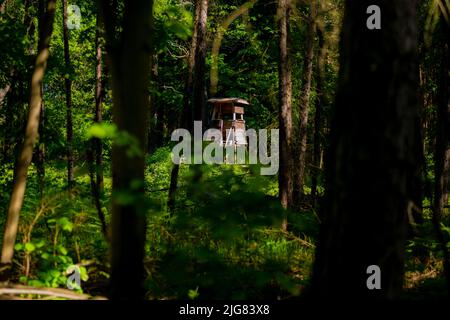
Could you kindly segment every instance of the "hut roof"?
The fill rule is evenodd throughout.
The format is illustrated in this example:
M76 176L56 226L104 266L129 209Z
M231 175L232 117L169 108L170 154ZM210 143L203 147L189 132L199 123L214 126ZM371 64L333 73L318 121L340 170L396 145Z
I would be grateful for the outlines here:
M209 99L208 102L213 104L222 103L230 103L244 105L246 105L247 106L251 104L247 101L243 99L239 98L211 98L213 99Z

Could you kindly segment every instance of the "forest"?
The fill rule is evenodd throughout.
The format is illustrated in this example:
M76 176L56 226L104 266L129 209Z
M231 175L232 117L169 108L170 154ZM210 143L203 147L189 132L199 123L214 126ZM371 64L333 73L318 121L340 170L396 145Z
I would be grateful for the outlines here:
M0 300L46 299L81 300L103 299L126 300L278 300L345 298L396 300L448 299L450 291L450 0L0 0Z

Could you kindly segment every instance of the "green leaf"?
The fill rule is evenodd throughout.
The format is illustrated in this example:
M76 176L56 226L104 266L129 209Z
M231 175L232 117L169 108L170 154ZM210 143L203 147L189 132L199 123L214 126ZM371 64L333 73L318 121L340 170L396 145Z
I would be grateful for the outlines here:
M42 259L47 260L52 256L48 253L46 252L42 254L41 257Z
M114 124L102 123L100 124L95 124L93 125L88 129L87 136L88 139L93 138L97 138L101 139L108 138L113 138L115 137L117 132L117 128Z
M61 274L61 272L59 270L53 269L49 271L49 274L54 278L58 278Z
M73 230L73 224L68 218L64 217L58 220L58 224L62 227L62 230L70 232Z
M36 248L34 244L30 242L29 242L25 244L25 250L28 254L29 253L33 252Z
M17 243L14 247L14 248L16 251L20 251L23 250L24 246L22 243Z
M198 291L198 287L194 290L189 290L188 293L188 297L192 300L196 299L199 295Z
M85 267L81 266L80 268L79 266L80 273L80 277L82 281L87 281L89 278L87 271Z
M57 248L59 252L63 255L67 255L68 251L64 246L60 245L58 245Z
M28 280L28 284L31 286L36 287L44 287L45 285L42 281L38 280L31 280L29 282Z
M45 240L43 239L38 240L40 241L35 242L35 246L38 248L40 248L44 246L45 244Z

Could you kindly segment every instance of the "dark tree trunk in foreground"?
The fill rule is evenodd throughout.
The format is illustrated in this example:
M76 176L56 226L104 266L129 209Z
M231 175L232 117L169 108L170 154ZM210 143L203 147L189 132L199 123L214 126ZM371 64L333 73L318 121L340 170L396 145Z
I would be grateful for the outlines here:
M69 39L67 21L68 17L67 6L67 0L63 0L63 30L64 52L64 56L66 71L65 80L66 102L66 132L67 154L67 174L68 188L69 192L72 190L74 182L74 175L73 140L72 105L72 82L70 78L71 66L69 44Z
M149 76L151 45L151 39L152 1L143 0L129 1L125 3L121 34L116 39L115 24L115 7L110 6L109 1L103 0L101 6L105 25L107 42L106 46L109 56L113 98L113 118L120 132L126 132L135 138L141 150L139 154L127 154L128 146L113 144L112 159L113 194L111 230L111 291L110 295L112 299L142 299L144 294L142 285L143 279L143 263L146 225L146 211L144 189L144 173L145 163L144 158L148 128ZM123 201L124 197L132 200Z
M439 83L436 138L435 161L435 186L434 203L433 222L436 233L444 254L444 269L447 282L448 291L450 294L450 258L449 251L447 247L448 238L446 237L441 229L441 222L445 209L448 204L449 177L450 173L450 27L442 16L439 25L439 34L436 35L439 45L441 57L441 62L439 76Z
M279 0L277 16L278 22L279 44L279 112L280 144L279 189L279 196L282 206L286 209L292 206L293 185L292 176L292 101L292 73L289 49L289 23L291 8L291 4L290 0ZM283 223L282 227L285 231L287 227L286 219Z
M365 0L355 1L350 0L346 2L341 42L340 70L335 112L330 136L331 146L326 164L327 178L327 190L324 217L321 227L312 280L312 294L332 298L374 298L391 299L399 296L403 284L405 243L407 232L407 217L413 201L410 188L418 162L415 152L416 124L418 113L418 99L417 24L416 20L417 0L389 0L377 1L382 13L382 30L370 30L366 29L367 9L373 2ZM366 283L369 276L366 269L372 265L378 265L381 270L381 290L369 290Z
M307 23L306 46L306 51L304 63L304 74L302 95L300 99L299 128L298 140L296 142L296 158L298 162L294 165L295 171L295 177L293 183L293 199L295 207L299 207L302 198L306 167L306 160L308 128L308 119L310 106L311 86L313 69L314 47L314 42L316 27L315 23L316 13L316 6L315 1L310 1L310 12Z
M8 209L8 214L4 233L1 260L1 263L11 263L14 250L14 246L18 228L20 212L22 208L26 184L28 169L31 164L34 146L37 139L38 133L42 99L41 86L45 72L49 53L50 40L53 30L53 24L56 5L56 0L49 0L47 3L47 10L45 14L42 31L40 36L37 55L34 69L31 80L28 121L27 123L23 147L17 163L13 188Z

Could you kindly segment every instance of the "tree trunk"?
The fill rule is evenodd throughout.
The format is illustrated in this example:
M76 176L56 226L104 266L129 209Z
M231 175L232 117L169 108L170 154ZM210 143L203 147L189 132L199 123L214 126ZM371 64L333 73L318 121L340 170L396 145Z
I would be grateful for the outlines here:
M299 133L298 137L296 155L298 162L295 166L295 177L293 183L293 198L294 206L298 208L303 194L303 190L306 168L307 137L308 129L308 119L310 106L311 84L313 68L314 48L314 40L316 27L315 23L316 13L316 4L311 0L310 3L310 13L308 19L308 24L306 38L306 51L304 63L304 70L303 89L300 106L299 123Z
M93 198L95 207L97 211L97 215L99 219L101 225L101 229L105 239L108 241L109 239L107 226L105 216L101 204L101 195L97 180L96 179L96 167L94 163L94 149L87 149L87 159L89 166L89 175L90 181L91 191Z
M390 299L397 298L401 292L404 272L404 254L407 231L407 217L414 204L410 186L413 182L418 162L415 145L418 111L418 99L417 24L416 19L417 1L405 0L386 0L378 1L382 14L382 30L369 30L366 26L366 10L373 2L368 0L353 1L349 0L346 4L341 38L340 67L335 113L332 124L329 157L326 165L327 177L327 191L324 218L321 225L311 288L313 294L330 298L373 298ZM372 265L378 265L381 271L381 290L369 290L367 284L369 276L366 269Z
M87 155L89 166L89 172L91 191L99 220L101 224L102 232L106 240L109 240L105 215L102 208L101 201L101 196L103 192L103 148L101 139L93 138L92 143L90 148L88 148ZM95 99L94 122L97 123L102 123L102 112L104 92L103 87L102 71L103 67L102 60L102 53L101 36L100 36L102 25L100 21L101 19L101 15L97 13L97 20L95 41L96 49L96 72Z
M101 42L102 40L100 34L102 26L101 25L101 18L99 14L97 16L96 45L96 76L95 99L95 108L94 123L102 123L103 104L104 90L103 86L102 71L103 67L102 58L102 46ZM95 159L96 185L98 189L98 194L101 194L103 191L103 147L101 139L97 138L93 140L95 153Z
M112 299L142 299L144 294L142 285L143 279L143 263L146 225L146 211L144 189L144 175L145 163L144 158L147 135L149 76L151 45L151 37L152 1L140 0L125 2L123 22L123 28L117 41L115 29L115 7L111 7L109 1L103 0L101 5L105 26L112 83L113 101L113 118L120 132L126 132L135 138L142 152L138 154L127 156L127 146L113 144L112 159L113 192L111 230L111 290L110 295ZM132 201L121 201L125 197Z
M39 137L39 141L36 147L36 166L38 182L38 186L40 202L42 203L44 195L45 179L45 145L43 141L43 131L45 115L45 108L43 86L41 83L41 97L42 101L41 104L40 117L40 121L38 133Z
M73 138L72 103L72 82L70 78L71 68L70 54L69 47L69 41L67 21L68 17L67 6L67 0L63 0L63 31L64 53L65 66L66 70L65 79L66 103L66 132L67 154L67 173L68 189L70 193L72 189L74 184L74 175L73 171L74 169L73 146Z
M44 87L42 81L40 90L41 94L41 106L38 133L39 141L36 147L36 151L37 155L36 164L38 184L40 200L42 206L44 196L45 182L45 161L46 151L43 132L45 120L45 110L44 91ZM38 15L38 29L39 39L42 35L44 31L45 2L44 0L39 0L36 8ZM30 34L31 38L34 34Z
M445 40L440 41L441 63L439 75L439 83L437 119L437 124L435 150L435 187L433 221L435 231L443 251L444 261L444 271L446 276L448 291L450 294L450 255L447 246L448 239L441 229L441 223L442 217L445 211L445 206L448 205L448 197L450 166L450 39L450 28L442 16L439 26L443 33L436 36L441 37Z
M151 67L150 67L152 91L150 95L149 112L149 127L148 144L147 148L149 154L152 154L160 145L162 141L158 141L157 130L158 120L157 112L158 104L157 100L157 96L154 92L155 88L155 83L157 83L158 77L158 54L154 53L151 56Z
M17 165L12 193L8 209L8 213L3 240L1 263L11 263L14 250L14 245L18 228L20 211L22 207L25 190L28 169L31 162L34 146L37 138L42 99L41 90L41 86L44 75L49 54L49 49L50 41L53 29L53 24L56 5L56 0L47 0L47 8L44 19L42 32L39 41L38 52L32 77L31 82L29 105L29 113L24 142L23 147Z
M289 41L289 23L291 8L291 0L279 0L277 17L278 21L279 43L279 117L280 139L280 155L279 178L279 196L282 206L286 209L292 206L293 185L292 176L292 168L293 170L292 160L292 72L288 45ZM287 229L287 220L284 220L282 224L283 231Z
M183 100L183 110L181 114L180 124L186 128L190 128L192 135L193 118L192 118L194 102L192 96L194 85L194 74L196 66L196 61L195 57L197 51L197 41L200 23L197 22L201 17L201 1L197 1L195 11L194 29L187 63L188 71L186 75L185 82ZM174 212L176 199L175 199L177 188L179 172L179 164L174 164L171 171L171 175L168 196L168 208L170 212Z
M207 98L206 89L206 83L205 79L206 73L207 33L208 0L197 0L196 5L198 9L198 18L195 24L196 31L195 61L195 65L193 83L193 97L192 120L189 127L193 129L193 121L205 121L206 111L206 102Z
M318 178L320 170L321 158L321 140L322 118L322 111L325 104L324 79L325 66L326 50L324 46L324 38L322 32L318 31L319 44L319 48L317 57L316 70L317 77L316 82L317 99L316 101L314 122L313 153L313 168L311 174L311 199L313 208L316 208L317 198L317 192Z

